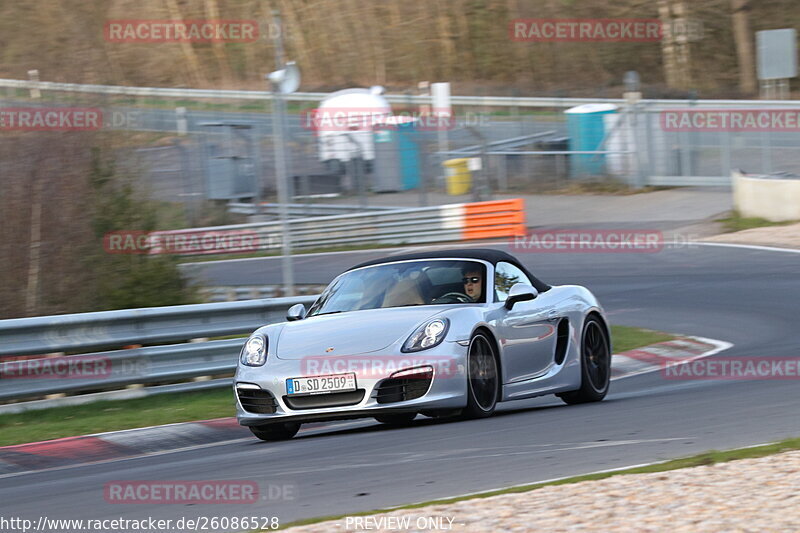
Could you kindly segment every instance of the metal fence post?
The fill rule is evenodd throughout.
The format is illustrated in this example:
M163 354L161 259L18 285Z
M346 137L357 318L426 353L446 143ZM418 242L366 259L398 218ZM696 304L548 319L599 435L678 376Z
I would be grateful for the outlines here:
M648 105L645 105L643 109L645 141L645 150L647 174L644 178L643 185L647 185L651 181L650 178L656 174L656 168L655 164L656 154L653 140L654 136L652 128L654 127L653 122L653 114ZM658 124L658 120L655 120L656 124Z
M762 174L769 174L773 173L772 166L770 140L770 134L768 130L761 131L761 146Z
M32 82L30 90L30 97L33 99L37 99L41 98L41 93L40 89L36 85L40 80L39 70L33 69L28 71L28 75L31 82Z
M731 134L727 131L720 131L720 148L721 170L721 176L731 175Z

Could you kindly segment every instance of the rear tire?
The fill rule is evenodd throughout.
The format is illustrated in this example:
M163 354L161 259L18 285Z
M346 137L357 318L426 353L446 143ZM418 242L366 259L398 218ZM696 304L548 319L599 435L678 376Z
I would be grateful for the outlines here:
M600 401L607 395L610 379L610 368L611 360L610 345L605 328L597 317L591 316L584 323L581 341L581 386L579 390L556 394L568 405Z
M301 424L297 423L278 423L260 426L250 426L249 428L253 435L264 441L275 441L288 440L295 436L299 430Z
M469 419L490 417L494 412L499 394L499 374L494 345L484 333L477 333L472 338L469 344L467 365L468 369L467 380L467 406L463 411L462 416Z
M380 415L374 417L377 422L392 426L402 426L410 424L416 417L417 413L411 412L413 413L400 413Z

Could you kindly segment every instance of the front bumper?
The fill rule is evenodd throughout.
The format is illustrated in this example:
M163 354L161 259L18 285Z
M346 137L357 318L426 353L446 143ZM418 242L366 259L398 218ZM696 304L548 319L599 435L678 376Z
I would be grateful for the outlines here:
M313 358L297 360L283 360L270 353L263 367L251 367L239 364L234 378L237 418L242 426L255 426L278 422L305 422L368 417L393 412L408 412L437 409L457 409L465 406L467 395L466 366L467 347L446 341L432 349L410 354L362 354L357 356ZM290 378L337 374L355 371L357 392L353 393L337 393L304 397L287 396L286 380ZM412 383L421 395L414 399L403 400L401 396L385 393L395 382L387 381L397 372L424 366L432 366L432 376L425 392L421 391L418 383ZM256 403L270 406L267 413L253 412L253 397L270 398ZM243 398L249 410L243 407ZM241 398L239 388L245 393Z

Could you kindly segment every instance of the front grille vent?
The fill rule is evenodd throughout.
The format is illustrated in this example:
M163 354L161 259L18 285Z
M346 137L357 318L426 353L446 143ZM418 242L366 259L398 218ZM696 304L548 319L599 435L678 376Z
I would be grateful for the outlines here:
M272 414L276 412L277 408L277 403L275 398L269 391L258 389L237 388L237 394L243 409L248 412L256 414Z
M421 369L418 373L405 375L401 377L385 379L376 389L377 391L376 398L378 403L382 404L399 402L411 400L422 397L429 390L434 372L428 367L427 369Z

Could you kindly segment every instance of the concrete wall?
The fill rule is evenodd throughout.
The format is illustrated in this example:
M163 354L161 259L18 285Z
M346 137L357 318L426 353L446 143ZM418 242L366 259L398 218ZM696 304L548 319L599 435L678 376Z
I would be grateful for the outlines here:
M743 217L759 217L775 222L795 220L800 220L800 179L768 179L744 175L738 172L733 172L733 183L734 206Z

